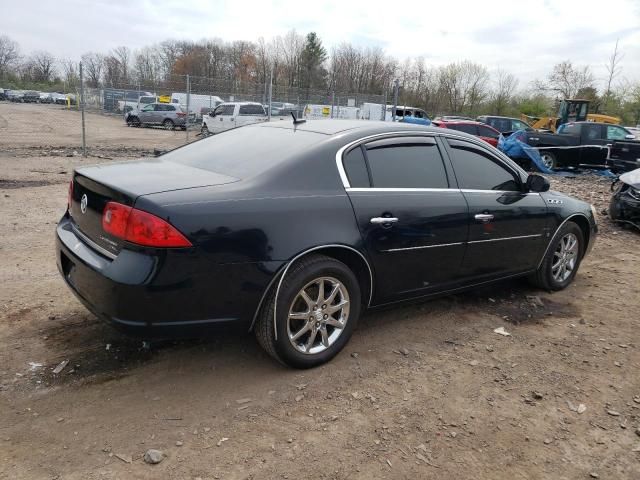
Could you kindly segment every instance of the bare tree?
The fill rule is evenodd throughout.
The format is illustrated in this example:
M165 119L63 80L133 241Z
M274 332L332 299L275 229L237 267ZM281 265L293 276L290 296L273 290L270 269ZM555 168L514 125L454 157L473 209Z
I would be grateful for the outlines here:
M128 47L124 46L119 46L114 49L112 55L118 60L119 64L120 71L121 81L127 83L129 80L129 67L131 55L131 51Z
M61 61L62 71L64 76L64 80L67 85L77 85L79 81L78 68L78 63L70 59L66 59Z
M504 114L516 90L518 84L518 80L514 75L499 68L496 75L495 89L492 96L493 106L493 113L500 115Z
M614 50L612 54L609 58L609 62L605 66L607 70L608 74L607 81L607 86L605 92L603 96L604 104L604 108L607 109L610 100L612 95L612 83L621 72L622 69L620 65L623 56L618 50L619 38L616 42Z
M589 67L585 66L581 68L576 68L568 59L554 66L553 70L548 78L548 84L541 87L543 88L558 92L563 98L567 99L574 98L581 89L593 87L595 82L594 77Z
M102 80L102 72L104 64L104 55L99 53L89 52L82 55L81 59L83 64L87 82L90 87L97 88Z
M6 35L0 35L0 75L5 75L11 67L15 66L19 58L19 44Z
M34 80L40 82L50 82L55 74L55 58L49 52L43 51L38 51L31 54L30 61L33 66L33 70Z

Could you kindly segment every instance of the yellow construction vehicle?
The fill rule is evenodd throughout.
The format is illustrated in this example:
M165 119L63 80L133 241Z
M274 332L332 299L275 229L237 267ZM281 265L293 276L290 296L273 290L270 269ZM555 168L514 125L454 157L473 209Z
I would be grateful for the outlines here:
M558 127L565 123L579 121L586 121L602 123L617 124L621 124L621 119L617 117L600 114L589 114L589 100L579 99L569 99L560 101L559 115L556 117L531 117L521 113L521 120L527 123L533 128L537 130L545 130L555 133Z

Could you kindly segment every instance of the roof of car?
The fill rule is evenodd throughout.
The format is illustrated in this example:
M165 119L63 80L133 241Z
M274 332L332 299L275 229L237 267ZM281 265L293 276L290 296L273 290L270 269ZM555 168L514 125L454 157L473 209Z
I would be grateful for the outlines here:
M287 119L250 125L251 127L258 128L283 128L310 132L328 135L333 135L356 130L365 135L378 133L410 131L422 131L434 133L445 133L450 134L451 132L440 128L400 122L390 122L370 120L354 120L328 119L308 120L303 123L293 124L293 121ZM460 132L456 132L473 138L476 137Z
M490 126L481 122L472 120L434 120L433 123L457 124L470 124L477 125L488 126L491 128Z
M262 104L258 102L241 101L237 102L233 101L235 102L228 101L230 102L223 102L218 105L258 105L262 106Z
M521 121L520 119L513 117L502 116L492 115L484 115L477 118L492 118L503 119L516 120Z

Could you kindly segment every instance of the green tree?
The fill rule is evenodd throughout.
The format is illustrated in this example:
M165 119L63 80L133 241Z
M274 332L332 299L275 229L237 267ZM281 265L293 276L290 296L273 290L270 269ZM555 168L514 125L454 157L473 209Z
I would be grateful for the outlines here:
M320 39L315 32L311 32L306 36L304 45L301 53L300 66L301 71L300 76L301 82L300 86L309 90L313 88L321 88L325 85L327 72L324 66L327 57L327 53Z

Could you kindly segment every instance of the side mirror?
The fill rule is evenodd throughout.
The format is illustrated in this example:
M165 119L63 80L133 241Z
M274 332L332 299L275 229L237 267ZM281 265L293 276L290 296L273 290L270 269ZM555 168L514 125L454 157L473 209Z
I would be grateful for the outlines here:
M548 191L550 187L550 183L547 179L540 175L534 174L530 174L527 179L526 184L528 191L533 192L539 193L540 192L544 192Z
M625 137L625 139L630 140L635 140L635 136L632 134L627 134Z

